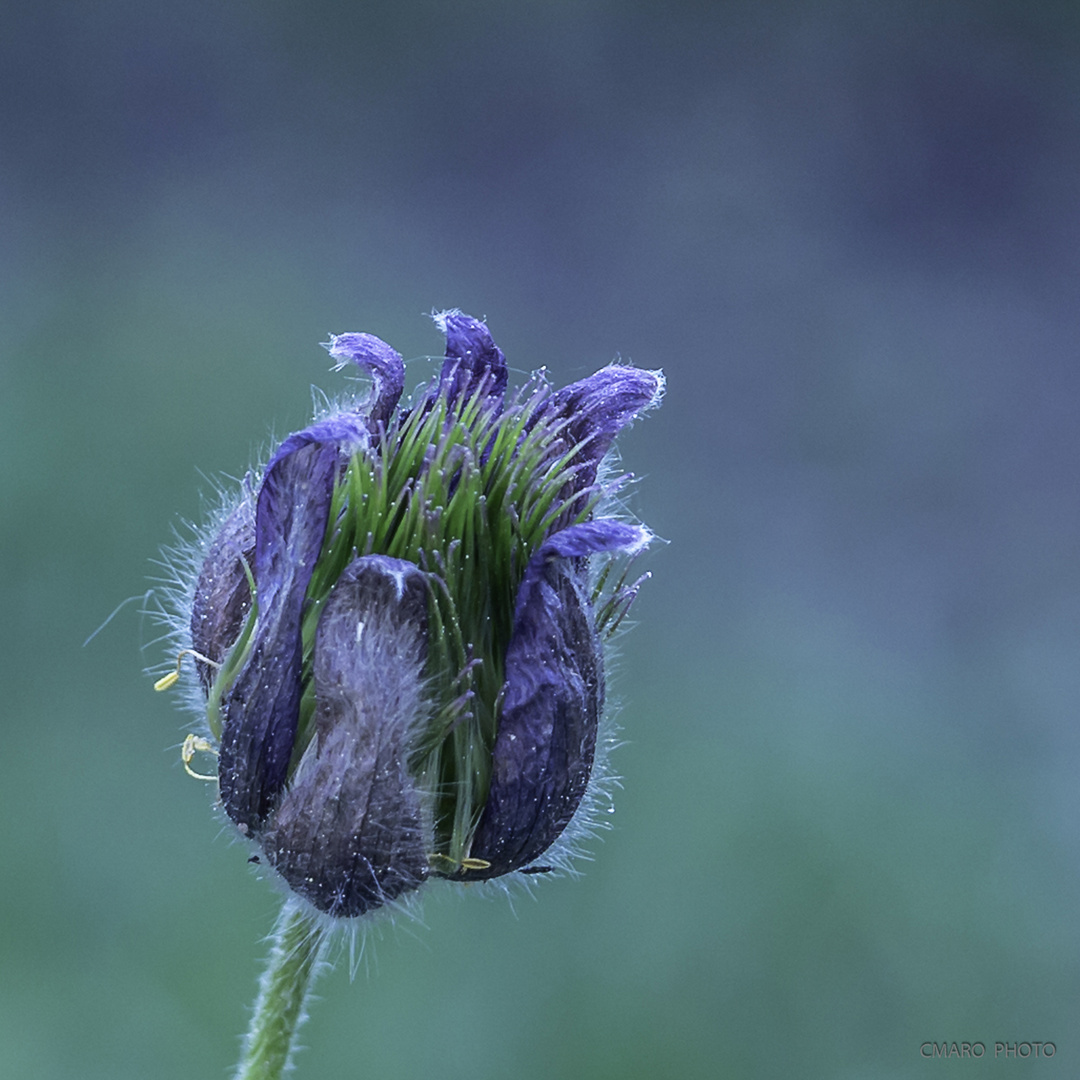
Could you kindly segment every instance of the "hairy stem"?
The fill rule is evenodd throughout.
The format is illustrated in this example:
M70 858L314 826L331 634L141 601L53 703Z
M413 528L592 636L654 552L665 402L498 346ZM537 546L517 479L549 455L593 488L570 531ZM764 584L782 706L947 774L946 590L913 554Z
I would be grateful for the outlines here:
M250 1027L245 1039L243 1058L236 1074L236 1080L279 1080L288 1065L295 1035L306 1017L304 1006L314 976L318 970L325 946L325 938L317 922L294 901L290 900L284 904L272 937L273 947L263 976Z

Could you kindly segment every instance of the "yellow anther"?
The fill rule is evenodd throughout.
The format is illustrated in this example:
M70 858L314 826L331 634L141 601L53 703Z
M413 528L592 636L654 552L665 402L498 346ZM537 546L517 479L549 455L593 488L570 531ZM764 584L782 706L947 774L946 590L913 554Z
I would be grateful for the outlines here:
M463 869L468 870L484 870L490 868L491 864L489 861L479 858L467 857L462 859L460 864Z
M175 670L165 675L154 683L154 691L165 691L177 682L180 676L181 663L185 655L191 655L204 663L216 668L221 668L220 664L212 660L193 649L188 648L181 651L178 656Z
M154 683L154 691L163 691L168 689L176 683L179 679L179 670L174 670L161 678Z
M196 772L189 766L196 752L210 753L216 756L217 752L207 739L193 734L188 734L185 739L181 751L182 764L186 772L195 779L212 782L217 780L217 776L204 774Z
M490 868L491 862L479 858L467 857L457 860L447 855L440 853L433 853L428 855L429 862L435 865L447 865L455 869L468 870L484 870Z

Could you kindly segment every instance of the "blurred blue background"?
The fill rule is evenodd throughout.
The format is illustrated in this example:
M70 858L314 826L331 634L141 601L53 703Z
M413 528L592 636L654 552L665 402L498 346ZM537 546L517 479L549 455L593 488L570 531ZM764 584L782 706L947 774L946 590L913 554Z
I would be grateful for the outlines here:
M4 5L0 63L0 647L5 709L0 777L0 1076L38 1080L223 1077L234 1060L278 900L209 812L209 792L178 767L186 721L141 673L163 655L133 604L84 649L82 640L156 571L150 560L222 474L239 475L269 441L307 420L310 384L340 389L317 343L330 331L369 330L397 345L419 383L442 344L423 312L452 305L485 317L518 374L545 364L562 384L616 357L668 372L667 403L620 440L625 465L643 476L633 506L664 538L616 665L624 784L613 824L582 881L540 882L535 902L430 895L420 924L385 931L350 984L346 963L322 983L299 1063L301 1077L640 1078L1077 1075L1080 629L1080 7L1046 2L647 3L624 0L370 4L56 2ZM992 1062L994 1041L1055 1040L1054 1060ZM923 1060L925 1040L986 1043L983 1062Z

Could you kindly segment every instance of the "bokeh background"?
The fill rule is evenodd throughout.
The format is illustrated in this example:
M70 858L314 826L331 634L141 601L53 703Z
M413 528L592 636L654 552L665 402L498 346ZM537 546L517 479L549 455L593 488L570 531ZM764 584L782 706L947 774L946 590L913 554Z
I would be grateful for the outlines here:
M300 1077L483 1078L1077 1076L1080 984L1077 707L1080 702L1080 6L1039 0L671 3L624 0L385 2L4 3L0 66L0 661L0 1078L43 1080L224 1077L233 1061L278 901L210 814L208 790L182 773L177 749L188 724L142 673L163 655L135 602L83 649L82 640L156 572L152 559L223 474L238 475L278 435L307 420L311 385L341 388L317 343L330 331L371 330L404 352L412 385L429 376L442 343L424 313L453 305L486 318L518 375L545 364L565 383L617 357L668 371L667 403L621 439L624 464L642 476L633 506L663 538L617 665L624 785L613 824L581 881L541 882L532 901L430 895L422 923L383 929L350 982L347 961L322 983L299 1063ZM983 1061L922 1059L926 1040L985 1043ZM993 1059L995 1042L1055 1041L1054 1060Z

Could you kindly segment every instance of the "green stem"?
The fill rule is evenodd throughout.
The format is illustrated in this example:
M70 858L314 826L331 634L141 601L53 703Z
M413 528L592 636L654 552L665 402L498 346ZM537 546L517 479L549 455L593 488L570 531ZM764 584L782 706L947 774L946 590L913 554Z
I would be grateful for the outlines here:
M273 934L273 947L263 976L250 1027L245 1040L243 1058L236 1074L236 1080L279 1080L288 1065L294 1036L306 1017L304 1006L313 977L318 972L325 945L325 937L317 922L294 901L288 900L284 905Z

